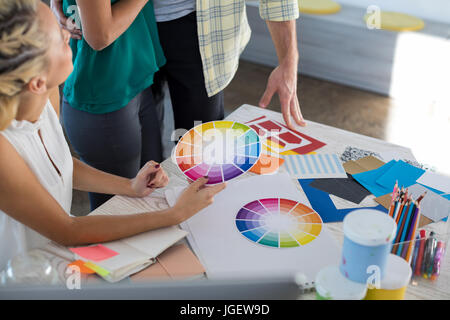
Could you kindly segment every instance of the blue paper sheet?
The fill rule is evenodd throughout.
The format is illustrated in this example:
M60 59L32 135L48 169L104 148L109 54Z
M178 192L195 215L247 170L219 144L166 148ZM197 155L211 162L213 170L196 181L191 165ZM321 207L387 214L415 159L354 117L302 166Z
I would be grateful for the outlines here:
M335 206L330 198L328 193L312 187L310 185L315 179L300 179L299 182L302 188L311 204L312 208L320 215L324 223L331 222L341 222L347 214L356 209L342 209L338 210ZM387 213L387 210L381 205L375 207L371 207L368 209L375 209ZM362 207L357 209L363 209Z
M392 167L396 164L396 160L391 160L391 161L377 169L364 172L357 174L352 175L354 179L358 181L364 187L377 197L379 197L392 192L393 188L388 188L378 184L376 181L385 173ZM395 185L395 180L394 183Z
M415 167L401 160L399 160L392 166L380 177L375 181L378 185L382 186L392 192L397 180L399 187L408 187L416 183L416 180L420 178L425 172L425 170Z
M407 187L415 184L417 179L426 171L424 170L413 166L401 160L398 161L392 160L379 168L374 170L373 170L353 175L353 178L356 180L368 190L377 197L379 197L392 192L397 180L399 187Z

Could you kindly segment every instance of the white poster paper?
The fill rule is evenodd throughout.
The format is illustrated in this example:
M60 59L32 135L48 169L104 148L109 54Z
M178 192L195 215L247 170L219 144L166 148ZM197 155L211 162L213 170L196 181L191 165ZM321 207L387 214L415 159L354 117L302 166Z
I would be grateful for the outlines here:
M278 247L262 245L251 240L241 234L236 223L236 217L241 208L253 201L268 198L279 198L297 201L309 207L309 202L304 193L300 192L287 173L273 175L257 176L242 180L229 182L227 188L216 196L213 204L186 221L188 225L196 244L194 251L201 256L209 278L250 277L268 277L280 275L293 275L299 272L304 273L310 280L314 280L316 273L322 268L331 264L338 264L341 251L324 224L320 224L321 230L316 239L302 245L294 247Z

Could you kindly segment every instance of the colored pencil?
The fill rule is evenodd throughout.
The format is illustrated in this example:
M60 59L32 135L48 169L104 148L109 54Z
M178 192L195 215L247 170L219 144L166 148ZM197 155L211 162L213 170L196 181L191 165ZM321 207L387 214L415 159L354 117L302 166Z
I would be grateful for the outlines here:
M399 209L399 203L398 198L397 198L394 203L393 208L393 209L391 217L393 217L395 220L395 218L397 211L398 207Z
M397 229L393 247L391 253L396 254L396 253L398 249L400 241L401 243L401 238L402 232L406 219L406 218L408 207L409 206L405 205L402 210L403 211L399 212L399 220L397 224Z
M420 205L417 204L415 207L415 211L413 219L411 225L410 229L409 234L406 239L406 241L409 241L409 245L405 246L403 251L402 253L402 257L407 261L411 260L410 259L413 245L413 243L412 239L414 239L420 218L421 215L420 210Z
M404 194L402 194L399 205L399 209L395 217L396 222L398 225L400 217L402 212L403 212L404 202Z
M392 194L391 203L393 202L396 196L397 191L398 187L398 181L396 181L396 184L394 186L393 192Z
M400 244L396 254L400 256L402 252L402 248L404 247L404 241L407 241L407 237L411 231L411 227L410 229L411 224L410 222L413 217L411 216L415 215L415 209L416 209L414 204L411 200L410 204L406 210L407 210L406 217L404 218L405 222L403 227L401 231L401 235L399 240Z
M411 199L411 204L408 208L408 211L406 216L406 220L403 229L402 227L402 232L400 240L401 244L402 243L407 240L407 237L409 233L411 227L415 212L416 208L416 202L412 200Z

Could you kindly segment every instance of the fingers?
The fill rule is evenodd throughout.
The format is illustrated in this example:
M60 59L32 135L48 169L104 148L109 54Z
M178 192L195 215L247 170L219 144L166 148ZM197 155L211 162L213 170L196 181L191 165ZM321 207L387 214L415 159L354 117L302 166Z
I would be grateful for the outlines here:
M161 166L157 163L153 161L148 161L142 168L139 172L138 175L147 181L147 185L149 186L154 183L154 181L157 177L157 173L161 170Z
M82 32L78 26L77 26L71 19L69 23L69 18L64 15L62 4L57 1L52 1L55 3L52 7L52 9L61 27L69 32L71 36L71 38L78 40L82 39Z
M290 117L291 113L290 102L283 99L282 104L282 113L284 120L286 124L289 129L293 129L293 128ZM282 99L280 95L280 97L280 102Z
M153 178L151 179L149 183L149 187L154 188L160 188L165 186L168 182L168 178L163 169L157 171L157 172L153 174Z
M305 122L301 113L301 112L297 96L295 95L294 95L291 101L291 113L294 119L297 124L303 127L306 126L306 122Z
M262 108L266 108L270 103L274 94L275 94L276 90L275 88L268 84L266 89L259 103L259 106Z
M202 177L193 182L191 184L188 188L189 190L193 190L196 192L197 192L202 188L205 186L209 179L208 177Z
M80 29L76 28L76 25L72 24L69 25L68 23L68 19L64 16L59 16L58 18L60 26L65 30L67 30L70 34L72 39L81 40L82 38L82 32Z
M147 182L148 187L153 188L160 188L166 186L168 183L169 179L167 175L158 162L150 161L146 163L146 164L143 168L141 174L142 174L147 177L148 184Z
M209 196L213 197L222 191L226 188L226 183L221 183L207 188L207 190L209 194Z
M79 40L83 39L82 38L82 34L81 30L78 29L70 30L66 28L65 29L69 31L72 39Z
M142 169L145 174L149 174L154 173L161 169L161 168L160 164L153 161L150 161L146 163Z

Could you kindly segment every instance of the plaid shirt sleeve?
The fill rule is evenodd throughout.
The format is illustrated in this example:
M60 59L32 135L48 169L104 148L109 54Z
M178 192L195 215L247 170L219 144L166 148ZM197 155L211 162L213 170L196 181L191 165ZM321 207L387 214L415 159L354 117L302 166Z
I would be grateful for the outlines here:
M299 17L299 13L298 0L260 0L259 12L262 19L272 21L284 21L295 20Z

